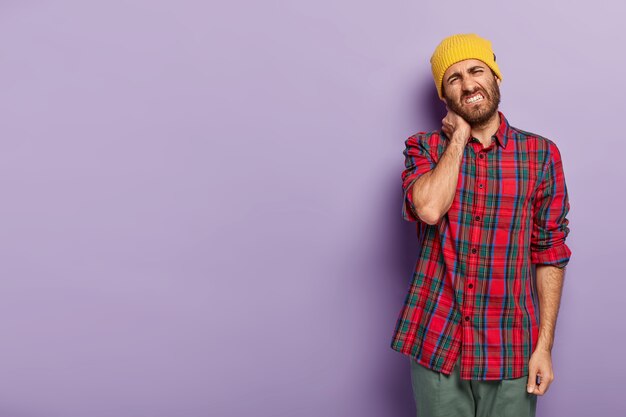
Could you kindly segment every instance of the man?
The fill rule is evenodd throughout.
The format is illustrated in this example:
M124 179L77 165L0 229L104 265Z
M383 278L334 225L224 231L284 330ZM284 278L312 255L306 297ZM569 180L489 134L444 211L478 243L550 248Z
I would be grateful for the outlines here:
M432 72L440 99L446 103L448 111L440 131L420 132L408 138L404 152L406 169L402 173L404 195L403 218L417 223L420 252L408 293L398 318L391 348L411 357L411 379L419 417L456 416L535 416L537 396L545 394L554 377L551 353L565 267L572 253L564 241L569 232L567 216L569 205L560 152L555 143L545 137L512 127L499 109L501 74L489 41L474 34L459 34L443 39L431 57ZM536 268L536 283L532 275L533 264Z

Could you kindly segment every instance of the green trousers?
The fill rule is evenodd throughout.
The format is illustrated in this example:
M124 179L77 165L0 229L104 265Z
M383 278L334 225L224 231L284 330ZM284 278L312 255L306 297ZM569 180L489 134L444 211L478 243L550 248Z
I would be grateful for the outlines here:
M473 380L462 380L459 375L460 355L451 375L433 371L411 359L411 378L414 396L417 409L417 417L535 417L537 398L536 394L528 394L526 390L527 376L520 378L491 381Z

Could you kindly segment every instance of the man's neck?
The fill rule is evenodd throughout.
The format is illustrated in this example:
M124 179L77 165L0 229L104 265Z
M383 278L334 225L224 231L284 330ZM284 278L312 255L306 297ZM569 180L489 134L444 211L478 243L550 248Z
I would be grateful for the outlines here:
M484 147L488 147L492 141L492 137L498 130L501 122L500 117L497 111L491 118L491 119L482 125L478 126L472 126L471 131L471 136L479 140Z

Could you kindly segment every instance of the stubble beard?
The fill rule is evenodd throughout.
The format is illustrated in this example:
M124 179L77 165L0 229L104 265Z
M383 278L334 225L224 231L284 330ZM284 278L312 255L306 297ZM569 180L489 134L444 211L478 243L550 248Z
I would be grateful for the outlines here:
M487 88L488 92L481 89L468 93L464 93L461 99L462 103L468 97L479 91L484 95L484 101L487 105L486 107L469 105L467 106L452 100L444 95L444 98L448 107L467 121L470 126L474 128L486 125L491 119L497 111L501 99L499 87L494 79Z

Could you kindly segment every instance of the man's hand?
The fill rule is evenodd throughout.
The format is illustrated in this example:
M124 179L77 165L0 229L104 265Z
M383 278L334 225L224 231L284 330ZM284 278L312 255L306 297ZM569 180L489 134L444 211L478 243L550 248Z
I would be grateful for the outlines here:
M446 106L448 112L446 116L442 120L442 129L448 138L456 140L462 141L463 145L467 144L471 134L471 126L463 118L453 111Z
M553 375L551 354L549 350L538 348L533 353L529 361L529 374L527 384L527 392L537 395L544 395L547 391L549 386L554 379L554 373ZM536 379L538 375L540 378L540 382L537 386Z

